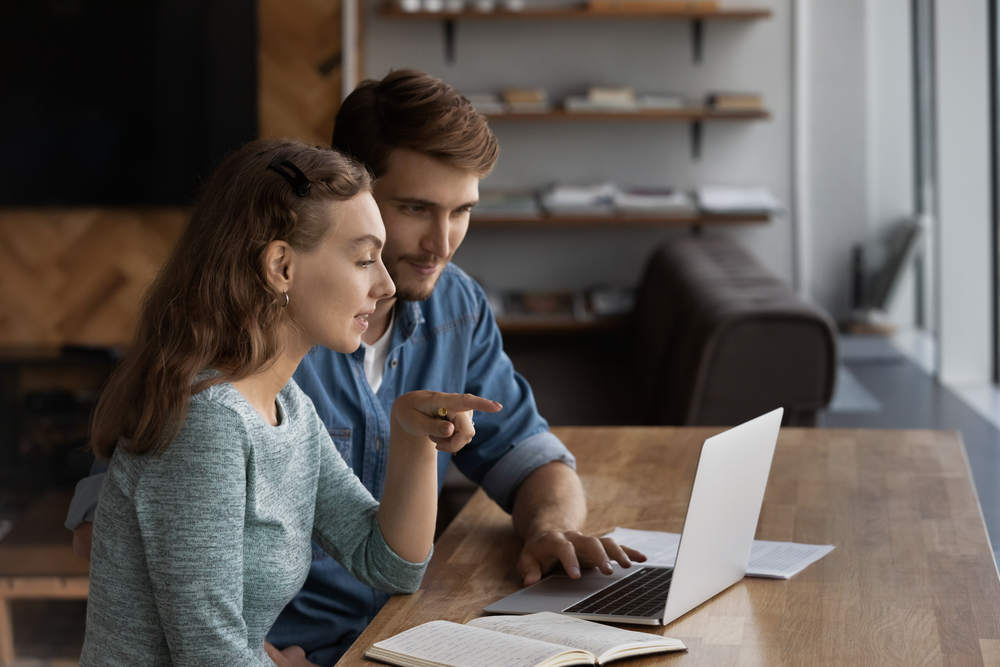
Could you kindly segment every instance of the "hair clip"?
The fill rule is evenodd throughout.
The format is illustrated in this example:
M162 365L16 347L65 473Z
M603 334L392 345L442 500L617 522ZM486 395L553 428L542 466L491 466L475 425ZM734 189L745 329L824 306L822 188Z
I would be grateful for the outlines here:
M294 193L300 197L305 197L309 192L312 184L302 171L290 161L286 160L275 160L268 165L268 169L274 170L280 174L288 181L292 188Z

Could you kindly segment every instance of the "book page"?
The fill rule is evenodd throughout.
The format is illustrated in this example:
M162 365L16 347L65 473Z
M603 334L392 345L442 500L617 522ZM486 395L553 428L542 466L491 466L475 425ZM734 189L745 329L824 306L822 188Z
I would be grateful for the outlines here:
M599 657L616 652L625 646L646 647L654 651L668 649L681 650L685 648L679 640L648 633L632 631L549 612L541 612L522 616L499 616L483 617L469 621L466 625L558 644L587 651Z
M366 656L395 664L414 665L444 665L450 667L534 667L567 651L567 647L559 646L529 638L503 634L480 628L443 621L433 621L413 628L388 639L376 643L366 652ZM594 664L594 657L574 651L579 658L575 661L558 661L559 665L580 664ZM402 655L416 660L399 660Z
M787 579L827 554L835 548L831 545L811 545L795 543L754 540L752 548L746 576ZM618 527L606 536L614 539L620 544L624 544L645 554L649 559L642 565L651 565L673 567L681 535L674 533L639 530Z

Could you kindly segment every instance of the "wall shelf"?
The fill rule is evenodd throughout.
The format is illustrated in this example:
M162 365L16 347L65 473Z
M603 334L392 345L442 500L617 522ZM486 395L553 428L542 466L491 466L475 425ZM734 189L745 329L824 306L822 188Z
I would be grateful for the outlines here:
M651 9L638 7L630 8L594 9L585 5L563 8L527 9L519 11L509 11L501 9L485 12L468 9L458 12L403 11L390 0L381 7L378 13L386 19L421 21L439 21L443 24L445 56L447 63L453 63L455 58L456 23L460 21L557 21L590 20L605 21L609 20L640 21L656 20L671 21L690 21L691 28L693 60L697 63L701 61L705 21L746 21L768 19L773 14L768 8L718 8L709 10L674 7Z
M698 227L706 225L738 225L767 224L771 217L765 213L732 215L700 214L684 215L652 215L630 214L596 215L554 215L548 214L521 216L477 215L474 211L469 224L474 228L535 228L632 226L671 227Z
M753 20L769 18L772 13L770 9L762 8L721 8L713 11L682 9L595 11L582 6L578 7L539 9L527 9L520 11L508 11L500 9L490 12L482 12L468 9L460 12L434 12L422 11L410 12L404 11L390 4L386 4L379 10L382 17L394 19L452 21L477 20L526 21L543 20L604 20L608 19L633 20L659 19L664 20Z
M507 122L529 121L536 122L570 122L574 121L593 122L627 122L631 121L644 122L656 121L663 122L745 121L770 119L770 113L766 110L733 110L721 111L698 107L693 108L669 109L659 110L572 112L556 109L546 112L513 112L484 114L490 121Z

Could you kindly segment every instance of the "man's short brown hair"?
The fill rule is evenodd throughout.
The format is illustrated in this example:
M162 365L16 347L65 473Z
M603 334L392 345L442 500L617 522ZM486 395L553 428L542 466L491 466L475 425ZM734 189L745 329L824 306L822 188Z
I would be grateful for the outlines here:
M377 178L385 173L389 156L395 148L404 148L439 159L483 177L492 171L498 156L498 143L487 122L458 91L438 79L417 70L404 69L391 72L381 80L364 80L344 101L336 117L332 143L333 148L352 156L369 167Z

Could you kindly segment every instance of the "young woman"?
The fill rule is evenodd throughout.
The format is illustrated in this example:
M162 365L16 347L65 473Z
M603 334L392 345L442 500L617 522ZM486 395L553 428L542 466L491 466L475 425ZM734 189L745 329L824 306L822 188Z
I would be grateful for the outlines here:
M264 636L283 607L300 588L310 565L313 538L360 580L382 590L411 593L418 585L431 551L436 507L436 449L455 452L473 437L472 410L496 412L500 404L473 396L414 391L395 400L385 494L379 506L343 462L309 400L290 379L301 358L316 344L347 353L356 350L377 300L393 295L394 287L379 257L386 236L364 167L336 152L274 140L253 142L225 160L204 187L185 232L146 296L132 349L103 392L94 416L91 445L98 456L112 459L95 520L86 638L80 665L258 665L307 664L300 651L265 648Z

